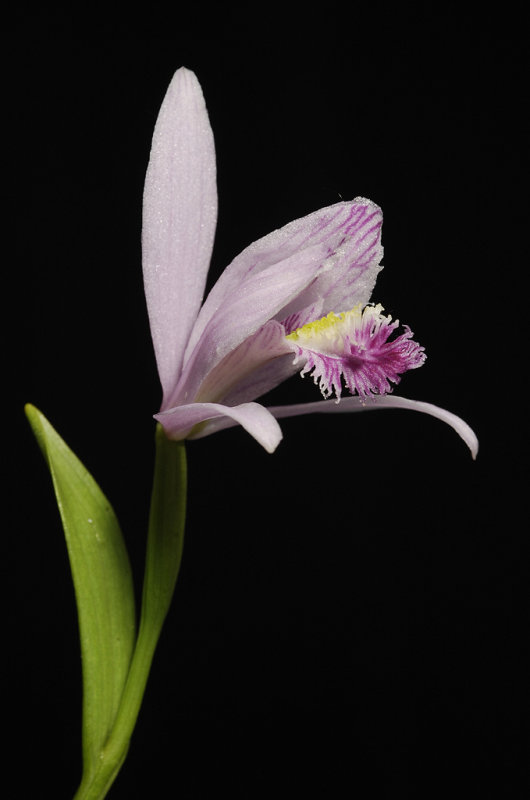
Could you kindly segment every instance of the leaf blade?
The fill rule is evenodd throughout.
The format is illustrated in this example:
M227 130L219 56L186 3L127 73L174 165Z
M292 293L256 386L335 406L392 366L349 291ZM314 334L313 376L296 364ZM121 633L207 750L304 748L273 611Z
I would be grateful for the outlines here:
M63 525L77 601L83 669L83 758L85 775L96 771L100 754L113 726L127 676L135 640L135 610L131 568L118 521L109 502L90 474L38 409L29 404L24 409L49 468Z

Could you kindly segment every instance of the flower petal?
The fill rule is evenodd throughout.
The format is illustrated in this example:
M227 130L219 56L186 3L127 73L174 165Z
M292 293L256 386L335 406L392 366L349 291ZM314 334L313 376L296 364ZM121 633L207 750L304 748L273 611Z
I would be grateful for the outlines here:
M191 358L186 362L180 382L175 392L170 397L170 405L178 405L194 398L204 380L228 355L274 317L286 297L290 299L304 289L322 267L327 255L322 245L316 245L281 262L273 264L265 271L250 276L231 297L226 299L214 315L203 333Z
M289 349L288 353L282 354L263 364L254 371L245 376L224 399L227 404L233 405L254 400L263 396L299 371L300 363L294 363L293 354Z
M265 324L233 350L209 372L195 397L195 402L204 402L220 401L231 406L257 398L287 377L284 369L279 369L280 376L271 384L272 373L268 372L267 385L263 384L264 377L262 368L266 365L275 365L280 361L282 356L287 356L290 363L289 376L298 368L293 365L294 359L292 349L285 337L285 330L280 323L272 320ZM233 401L234 397L241 398Z
M382 251L379 242L381 211L369 201L361 199L334 205L297 220L253 243L229 265L211 291L201 310L186 349L186 368L178 390L171 398L172 403L181 402L185 392L189 398L217 363L268 320L274 318L280 321L308 307L314 308L354 297L367 303L376 278ZM339 288L342 281L347 287Z
M160 422L169 438L176 441L188 438L201 438L210 434L223 427L229 427L239 424L262 445L267 452L273 453L282 438L282 434L279 424L265 407L257 403L246 403L233 407L215 403L193 403L158 413L154 417ZM216 422L226 420L228 424L216 426ZM207 423L195 431L191 430L202 423Z
M186 344L202 300L213 244L217 214L216 170L213 136L200 86L193 72L181 67L175 74L165 96L154 130L151 153L145 181L142 236L144 283L152 336L161 384L166 398L170 395L179 377Z
M321 273L305 292L301 294L292 305L284 309L282 321L288 333L331 312L341 312L352 308L357 305L366 305L370 299L378 274L382 267L380 263L384 252L381 243L382 215L381 209L369 200L359 197L349 204L349 213L342 227L344 241L332 269Z
M431 415L445 422L455 430L468 446L474 460L478 452L478 440L473 430L460 418L454 414L444 409L429 403L412 400L401 397L391 395L374 398L369 402L363 403L361 399L353 396L341 399L339 403L334 400L320 401L304 404L298 404L286 406L269 407L269 411L277 418L295 416L313 413L346 413L358 411L367 411L388 408L398 408L417 411Z

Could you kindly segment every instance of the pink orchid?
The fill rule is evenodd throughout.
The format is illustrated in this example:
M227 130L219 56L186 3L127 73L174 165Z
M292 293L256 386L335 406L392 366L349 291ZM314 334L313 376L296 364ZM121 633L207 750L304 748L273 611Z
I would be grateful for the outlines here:
M382 314L382 307L369 304L382 258L381 236L382 214L378 206L363 198L338 203L290 223L253 243L231 262L202 303L215 232L217 213L216 169L214 141L200 85L193 73L183 67L175 73L157 119L145 184L143 218L143 271L150 324L163 395L161 410L155 416L171 440L198 438L240 423L268 452L273 452L283 436L277 418L317 412L336 413L386 408L402 408L423 411L452 425L476 456L479 444L471 428L454 414L430 404L390 395L391 383L398 384L402 372L422 365L425 355L407 327L394 339L389 338L400 323ZM296 372L310 373L327 399L311 403L268 408L254 401ZM343 382L352 395L341 399Z

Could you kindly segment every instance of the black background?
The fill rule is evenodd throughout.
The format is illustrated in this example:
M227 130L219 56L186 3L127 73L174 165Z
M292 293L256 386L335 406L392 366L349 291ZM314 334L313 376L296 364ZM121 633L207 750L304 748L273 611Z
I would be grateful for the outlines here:
M211 797L224 790L232 796L446 796L456 788L468 797L524 797L528 756L528 560L526 546L526 440L524 282L527 263L522 196L523 52L518 41L519 5L503 21L483 8L477 17L444 5L356 10L330 5L291 18L284 6L116 15L97 19L54 12L22 14L6 35L9 146L5 150L10 212L4 307L8 413L9 517L5 548L7 701L17 785L11 797L71 797L80 778L80 670L73 589L50 481L21 409L30 400L44 412L104 488L121 519L139 590L153 459L153 420L160 396L142 289L140 240L142 187L156 114L172 74L182 64L195 71L202 85L215 135L218 158L219 220L210 280L253 239L320 207L363 194L383 206L385 265L372 298L412 327L429 354L425 367L404 377L399 393L452 409L476 428L482 448L475 464L457 435L434 419L399 411L283 421L284 441L272 457L238 428L189 445L190 493L185 555L175 599L163 633L128 760L108 797ZM275 392L271 403L318 399L312 383L294 378Z

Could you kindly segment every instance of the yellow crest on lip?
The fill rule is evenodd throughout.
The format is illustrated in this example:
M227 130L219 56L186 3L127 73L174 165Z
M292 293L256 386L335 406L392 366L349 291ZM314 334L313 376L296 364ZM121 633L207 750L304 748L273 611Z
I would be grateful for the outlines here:
M364 313L368 311L370 315L374 316L379 315L383 308L380 303L376 306L369 306L362 310L362 304L358 304L352 310L338 313L331 312L320 319L313 322L307 323L286 336L287 339L299 343L322 337L325 341L334 338L341 333L344 328L355 329L357 323L361 321Z

